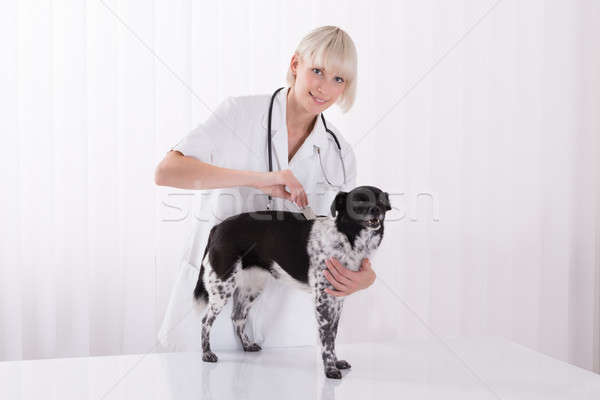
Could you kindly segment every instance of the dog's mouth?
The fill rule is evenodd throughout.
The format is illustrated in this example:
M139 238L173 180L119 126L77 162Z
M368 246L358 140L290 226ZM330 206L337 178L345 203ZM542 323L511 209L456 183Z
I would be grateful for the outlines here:
M379 228L380 224L380 222L379 218L375 217L372 218L365 221L366 226L370 228L375 229Z

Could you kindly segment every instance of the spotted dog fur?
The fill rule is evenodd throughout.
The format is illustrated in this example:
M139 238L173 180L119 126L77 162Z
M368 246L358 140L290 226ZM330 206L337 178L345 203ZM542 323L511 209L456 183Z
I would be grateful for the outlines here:
M199 278L194 293L196 300L207 305L206 313L202 320L202 339L203 361L216 362L218 358L210 349L210 330L215 319L229 299L233 297L232 321L244 351L260 351L261 347L249 339L244 332L249 309L262 291L267 279L278 279L313 296L319 336L325 373L328 378L341 378L340 369L351 368L346 360L338 360L335 350L335 341L344 298L327 294L324 289L333 287L323 273L326 268L326 259L334 257L346 268L355 271L359 269L363 258L371 257L382 241L385 212L391 209L388 194L372 186L361 186L349 192L339 192L331 206L332 217L321 216L314 220L305 220L302 214L278 211L264 211L252 213L243 213L229 218L212 228L204 254Z

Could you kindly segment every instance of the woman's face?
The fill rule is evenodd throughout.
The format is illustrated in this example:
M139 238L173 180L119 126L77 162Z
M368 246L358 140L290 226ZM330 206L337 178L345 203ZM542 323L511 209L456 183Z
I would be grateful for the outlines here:
M345 79L334 71L327 71L322 67L310 64L293 55L291 63L292 70L296 75L296 79L294 87L297 102L301 104L306 110L312 114L318 114L325 110L337 101L339 97L343 94L346 84Z

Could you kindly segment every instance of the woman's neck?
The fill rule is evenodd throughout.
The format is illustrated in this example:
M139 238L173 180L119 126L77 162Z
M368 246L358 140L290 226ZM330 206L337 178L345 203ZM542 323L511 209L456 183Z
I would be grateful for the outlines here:
M312 130L316 121L317 116L306 111L296 100L294 89L292 86L287 93L286 106L286 119L288 134L295 137L302 137L304 138L308 136Z

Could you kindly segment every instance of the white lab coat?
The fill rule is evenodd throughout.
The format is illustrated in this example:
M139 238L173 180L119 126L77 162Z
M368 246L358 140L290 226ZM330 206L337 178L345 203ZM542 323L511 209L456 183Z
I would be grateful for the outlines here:
M259 190L248 187L214 189L202 198L180 263L179 275L173 288L164 319L158 335L159 342L166 351L197 351L201 349L201 322L205 309L199 308L192 295L198 278L200 265L210 228L229 216L245 212L266 209L267 195ZM248 96L230 97L223 101L208 119L194 129L172 148L184 154L221 167L245 170L268 171L267 133L268 123L268 110L271 94ZM326 117L327 127L335 133L340 143L346 171L346 184L339 187L331 187L325 180L314 145L320 146L322 160L328 178L335 186L343 183L342 166L334 140L326 131L320 118L316 122L313 130L288 164L288 139L286 119L286 98L289 87L278 92L274 101L272 118L273 170L290 169L303 186L313 211L318 215L329 215L331 203L339 190L348 191L356 186L356 163L353 149ZM270 279L250 310L245 332L262 347L314 345L318 343L313 301L309 293L293 289L274 279ZM232 301L230 300L213 323L210 339L212 349L240 349L241 345L231 322ZM295 204L281 198L273 198L272 210L300 211Z

